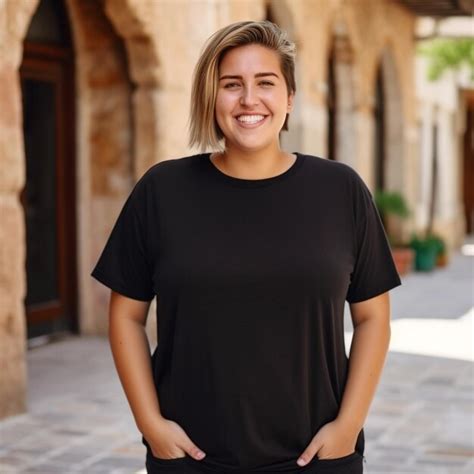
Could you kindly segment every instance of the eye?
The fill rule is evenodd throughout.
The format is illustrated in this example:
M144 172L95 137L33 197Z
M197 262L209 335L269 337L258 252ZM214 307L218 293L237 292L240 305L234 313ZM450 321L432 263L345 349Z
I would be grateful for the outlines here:
M226 88L231 88L233 86L237 86L240 84L233 82L235 83L228 83L223 87Z
M274 85L272 82L268 81L261 81L260 84L266 85L270 85L270 86Z

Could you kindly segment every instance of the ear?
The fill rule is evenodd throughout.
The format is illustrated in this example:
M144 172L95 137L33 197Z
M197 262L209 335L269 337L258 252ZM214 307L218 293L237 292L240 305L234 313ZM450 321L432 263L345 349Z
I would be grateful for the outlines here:
M295 94L296 93L292 92L288 95L288 102L287 109L287 113L289 113L292 111L294 103L294 98Z

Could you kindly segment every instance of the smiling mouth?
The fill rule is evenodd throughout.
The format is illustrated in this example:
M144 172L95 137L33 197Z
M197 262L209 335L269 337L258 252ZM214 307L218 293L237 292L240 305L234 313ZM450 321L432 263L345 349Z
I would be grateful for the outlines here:
M235 118L239 124L240 125L244 126L248 126L257 125L263 122L264 122L267 117L267 115L256 114L250 115L246 115L242 114L242 115L235 117Z

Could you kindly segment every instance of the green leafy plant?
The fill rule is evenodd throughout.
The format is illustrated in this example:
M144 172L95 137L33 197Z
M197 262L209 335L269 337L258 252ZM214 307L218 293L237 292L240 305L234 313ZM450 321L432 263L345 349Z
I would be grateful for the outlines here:
M411 214L404 198L401 193L397 192L389 192L380 190L376 190L374 197L375 203L380 214L384 218L390 214L399 216L403 218L407 217Z
M438 242L430 236L423 238L413 234L410 242L410 246L415 250L434 250L437 254L438 250Z
M443 238L440 236L436 234L431 234L427 236L425 240L426 240L433 243L432 244L436 249L436 251L437 255L441 255L445 253L446 251L446 244Z
M409 247L409 242L402 241L394 235L395 231L396 222L389 223L390 216L395 216L404 219L410 215L411 213L402 194L398 192L391 192L380 190L376 190L374 194L374 201L386 230L388 239L392 247Z
M428 80L433 81L437 80L446 70L455 70L460 68L463 64L467 64L470 70L471 80L474 80L474 38L436 38L431 40L425 41L420 44L417 49L418 53L428 58L429 63L428 68Z

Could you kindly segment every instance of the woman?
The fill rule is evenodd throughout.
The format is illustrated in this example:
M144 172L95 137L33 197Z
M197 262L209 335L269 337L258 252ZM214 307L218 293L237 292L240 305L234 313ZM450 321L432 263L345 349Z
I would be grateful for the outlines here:
M147 451L146 467L149 473L267 472L362 473L364 449L363 425L384 363L390 336L389 290L401 284L380 219L367 186L351 167L308 154L284 152L279 145L279 131L286 130L296 91L294 73L295 46L277 26L269 22L240 21L221 29L209 39L193 74L190 143L217 150L159 162L140 178L125 204L92 275L112 289L110 305L110 341L116 367ZM158 345L151 358L144 328L150 301L157 295ZM346 299L350 305L354 334L349 359L345 353L343 315Z

